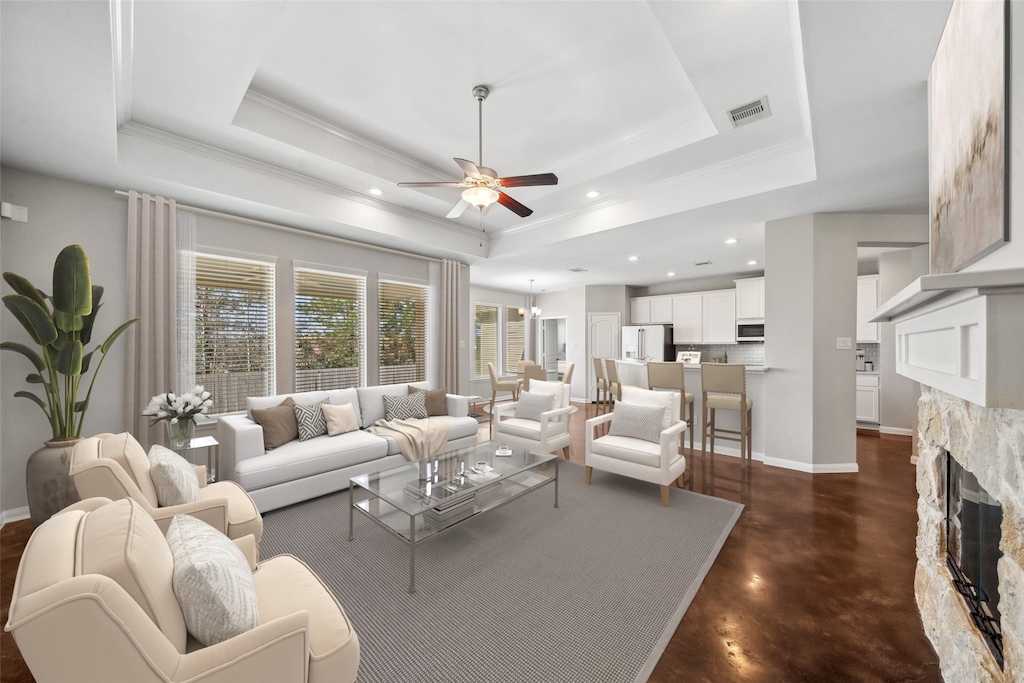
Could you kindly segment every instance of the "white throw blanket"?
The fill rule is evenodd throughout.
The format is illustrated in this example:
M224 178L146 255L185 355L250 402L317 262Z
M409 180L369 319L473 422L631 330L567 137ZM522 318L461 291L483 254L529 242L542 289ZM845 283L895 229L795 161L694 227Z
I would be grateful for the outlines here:
M438 456L446 451L451 427L450 422L446 420L437 420L433 421L428 418L421 419L389 420L381 419L375 422L368 431L378 436L390 436L396 440L404 457L409 461L414 461L424 457ZM424 449L424 443L429 443L429 448Z

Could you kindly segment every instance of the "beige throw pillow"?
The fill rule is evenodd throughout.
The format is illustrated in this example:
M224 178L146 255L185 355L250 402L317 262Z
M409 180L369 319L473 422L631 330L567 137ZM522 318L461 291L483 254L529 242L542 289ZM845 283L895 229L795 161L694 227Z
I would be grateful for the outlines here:
M430 390L424 390L411 385L409 387L409 394L421 392L426 394L425 398L426 410L428 416L444 416L448 415L447 406L447 391L446 387Z
M292 440L297 439L299 435L297 422L294 410L294 401L290 396L277 406L265 409L253 409L251 412L253 420L263 428L264 444L265 449L269 451Z
M323 414L326 421L327 435L333 436L357 430L358 428L358 423L353 405L349 403L339 405L323 404L322 409Z
M167 541L173 557L172 588L181 608L187 629L200 643L209 646L223 641L259 626L259 608L253 575L245 555L232 541L208 524L188 515L175 515L168 529Z

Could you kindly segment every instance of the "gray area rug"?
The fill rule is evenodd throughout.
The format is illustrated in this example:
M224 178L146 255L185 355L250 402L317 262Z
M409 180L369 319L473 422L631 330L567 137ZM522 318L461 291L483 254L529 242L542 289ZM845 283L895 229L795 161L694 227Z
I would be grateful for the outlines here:
M624 683L646 681L742 510L742 505L673 488L670 508L661 507L658 486L596 471L591 486L584 485L584 467L563 460L560 464L559 509L553 508L554 488L550 485L470 520L416 547L416 594L408 594L408 546L357 512L354 541L348 542L347 490L265 514L261 556L290 553L306 561L329 585L353 623L361 641L360 682Z

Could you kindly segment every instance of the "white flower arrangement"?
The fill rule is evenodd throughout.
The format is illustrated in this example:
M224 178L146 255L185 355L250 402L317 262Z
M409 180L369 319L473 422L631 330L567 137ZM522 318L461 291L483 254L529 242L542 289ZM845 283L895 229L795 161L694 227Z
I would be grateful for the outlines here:
M210 392L206 391L203 386L197 385L191 391L178 395L172 392L154 396L142 414L154 418L153 423L167 419L171 424L176 424L181 420L193 420L198 415L205 415L213 404Z

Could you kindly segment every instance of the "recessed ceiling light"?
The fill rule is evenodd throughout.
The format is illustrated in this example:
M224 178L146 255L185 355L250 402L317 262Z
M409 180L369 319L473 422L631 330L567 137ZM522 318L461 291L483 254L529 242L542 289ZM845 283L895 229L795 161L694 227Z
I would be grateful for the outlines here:
M375 196L379 196L383 195L383 191L381 189L377 188L372 188L368 190L370 194Z
M755 260L751 260L747 262L747 265L755 265L759 262Z
M734 244L738 242L739 240L735 238L729 238L725 240L725 244Z
M668 272L667 275L669 277L673 277L677 274L674 272Z
M636 261L638 260L638 256L637 256L633 255L635 256L630 256L628 260L631 261Z
M595 198L601 196L601 192L596 190L592 190L587 192L586 196L589 198Z

